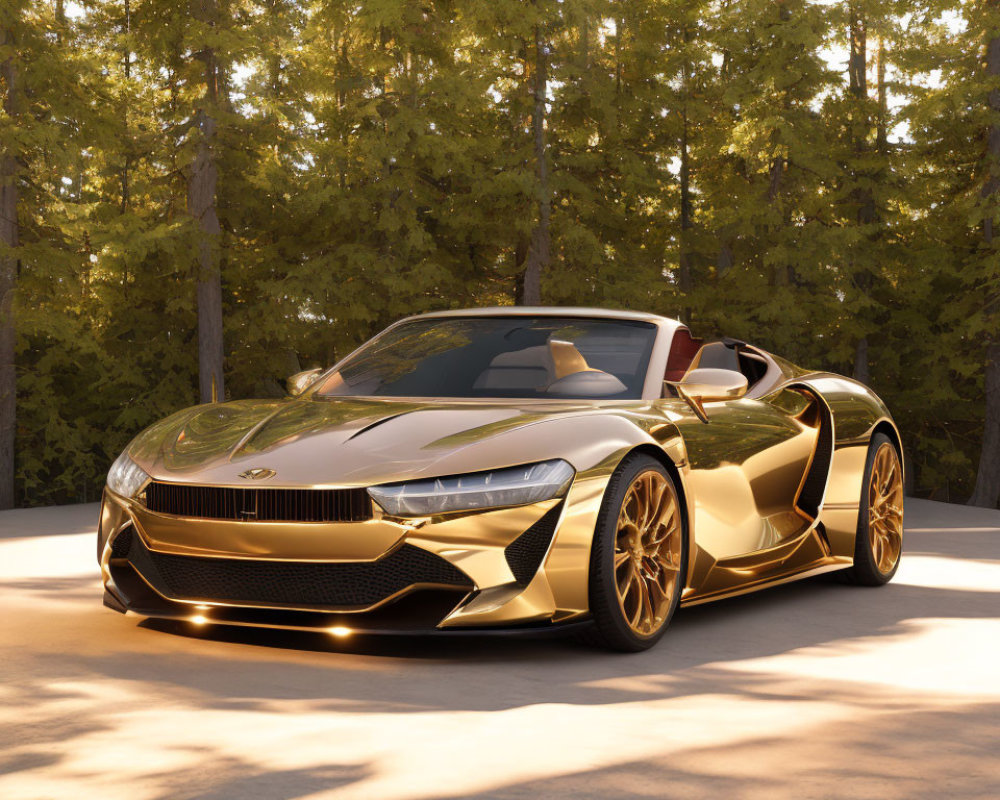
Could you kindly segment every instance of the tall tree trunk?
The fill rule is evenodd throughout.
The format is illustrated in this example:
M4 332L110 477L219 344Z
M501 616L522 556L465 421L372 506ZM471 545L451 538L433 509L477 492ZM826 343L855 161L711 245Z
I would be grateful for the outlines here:
M123 71L125 82L122 99L122 121L124 136L123 144L124 148L123 162L121 172L121 213L124 214L128 210L130 199L130 184L131 150L132 144L129 130L128 109L128 96L131 89L129 85L131 74L131 52L130 48L131 18L131 11L130 0L124 0L124 14L122 26L123 38Z
M851 3L849 7L849 44L850 48L848 66L850 91L857 99L864 99L867 91L867 29L866 20L862 10L857 3Z
M678 285L683 298L682 319L685 323L690 325L692 321L692 309L690 296L693 286L693 274L690 247L690 231L693 226L690 187L689 132L686 106L682 106L681 114L680 167L679 171L680 191L680 241Z
M548 267L550 259L550 231L551 199L549 181L545 132L548 64L548 54L541 24L535 24L535 66L532 126L536 179L536 197L538 217L531 236L524 272L522 305L539 305L541 301L541 275Z
M17 276L17 258L13 254L0 255L0 510L14 507L14 477L16 414L15 333L13 305ZM0 247L15 248L19 242L18 213L17 158L14 152L5 149L0 155ZM0 64L0 72L5 88L3 103L6 116L12 119L18 117L17 82L17 70L14 58L10 56ZM13 44L12 31L0 28L0 47Z
M969 501L969 505L996 508L1000 499L1000 342L992 341L987 349L987 361L985 367L985 381L986 407L981 455L974 491Z
M862 335L856 344L853 372L853 378L858 381L867 385L870 380L869 357L868 348L869 344L867 335Z
M690 232L693 227L693 212L690 188L689 126L687 102L690 94L690 71L687 59L687 47L690 41L689 29L685 28L683 35L685 51L685 59L682 66L682 82L681 125L679 182L680 180L680 236L678 287L682 295L683 304L681 318L689 326L692 322L693 311L690 296L694 284Z
M268 77L267 81L270 98L276 101L280 95L282 66L280 38L276 35L268 44L269 52L267 59L267 69ZM277 23L283 10L283 0L268 0L267 5L268 16L273 23ZM269 110L268 117L274 112Z
M196 222L199 230L197 249L197 289L199 368L199 390L201 403L224 397L223 361L224 357L222 301L219 243L221 230L216 209L216 189L218 173L213 148L216 131L216 122L212 115L218 109L220 70L215 51L208 46L197 55L205 64L205 94L195 112L194 121L199 137L196 155L189 174L187 203L189 212ZM197 7L197 16L206 21L214 18L216 10L214 0L201 0Z
M56 40L59 45L63 44L66 27L65 0L56 0L55 5L54 13L56 33Z
M876 150L880 155L886 155L888 151L887 126L888 122L888 106L886 76L886 60L885 39L884 35L879 35L878 41L876 75L877 89Z
M855 101L855 113L860 114L861 118L852 117L852 145L855 155L862 157L867 148L866 138L868 134L867 91L867 21L859 4L853 2L849 7L849 58L848 63L849 89ZM870 379L869 359L869 344L867 334L863 334L856 343L853 370L853 377L864 384ZM856 189L854 193L858 208L856 218L859 225L870 225L874 220L874 197L868 189ZM855 268L854 282L861 291L867 293L871 288L871 275Z
M851 87L852 93L862 102L867 101L867 76L866 72L867 52L866 26L863 19L857 20L852 15ZM887 99L884 38L880 36L878 40L877 61L877 86L876 151L883 156L887 151ZM866 334L861 336L856 344L853 372L854 379L866 384L870 382L869 340ZM870 191L860 193L858 224L870 224L876 220L874 197ZM871 282L869 275L857 275L859 287L870 292ZM855 152L862 153L865 148L864 138L855 141Z
M197 289L199 368L199 392L201 402L210 402L224 396L222 301L219 250L220 227L215 205L217 170L212 149L216 123L205 109L200 109L196 114L195 121L200 133L200 139L195 159L192 165L188 188L188 211L197 222L199 230L197 249Z
M1000 502L1000 334L996 333L998 318L996 297L1000 289L1000 281L994 271L990 278L993 285L987 285L987 296L993 298L986 312L995 322L992 335L987 338L985 373L985 412L983 442L975 487L969 504L993 508ZM989 129L987 149L988 174L981 196L984 203L993 205L1000 186L1000 124L994 122ZM986 73L995 82L1000 76L1000 34L995 34L987 46ZM996 208L987 207L983 225L984 246L988 254L995 258L996 234L994 229ZM988 96L988 106L994 120L1000 115L1000 90L995 83Z
M615 55L616 67L615 71L616 79L616 95L620 95L622 87L623 71L623 41L625 25L625 20L623 15L615 20L616 27L615 44ZM622 120L618 119L619 127Z

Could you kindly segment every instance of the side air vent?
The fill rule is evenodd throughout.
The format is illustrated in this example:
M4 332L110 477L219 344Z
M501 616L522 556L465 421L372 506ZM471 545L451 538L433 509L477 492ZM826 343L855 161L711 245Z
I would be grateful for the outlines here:
M339 489L298 489L218 487L152 482L145 489L145 505L151 511L174 515L206 519L305 522L354 522L372 519L372 504L365 488Z
M830 469L833 450L833 430L830 412L824 403L817 400L821 417L816 447L811 464L800 491L797 504L800 509L814 519L819 515L819 507L823 497Z
M537 572L552 540L563 504L561 501L550 510L533 525L506 547L504 552L507 563L518 584L527 585Z

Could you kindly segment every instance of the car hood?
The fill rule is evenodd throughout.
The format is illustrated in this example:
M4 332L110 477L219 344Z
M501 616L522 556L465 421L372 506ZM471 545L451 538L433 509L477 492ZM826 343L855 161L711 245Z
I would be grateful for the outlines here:
M611 450L635 439L636 425L629 421L630 409L644 404L577 401L543 402L415 401L411 400L307 397L295 399L244 401L197 406L178 413L146 429L129 447L129 455L156 480L248 485L240 473L256 467L275 471L267 486L340 486L367 485L416 477L482 470L556 457L566 458L579 470L599 461Z

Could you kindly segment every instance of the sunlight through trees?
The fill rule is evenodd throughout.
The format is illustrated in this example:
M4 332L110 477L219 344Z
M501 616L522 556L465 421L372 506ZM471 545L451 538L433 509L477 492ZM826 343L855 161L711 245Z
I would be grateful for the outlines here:
M0 17L0 507L96 499L109 461L142 426L217 392L228 398L280 393L280 380L300 368L328 364L402 315L439 308L531 302L633 308L688 320L698 334L741 337L806 366L858 376L888 401L906 437L913 491L995 507L1000 487L1000 14L998 0L825 0L468 0L195 0L6 0Z

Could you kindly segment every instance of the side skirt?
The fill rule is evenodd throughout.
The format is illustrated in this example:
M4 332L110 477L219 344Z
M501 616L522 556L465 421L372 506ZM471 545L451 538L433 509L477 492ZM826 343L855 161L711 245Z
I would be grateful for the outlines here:
M853 563L852 559L839 557L834 560L825 560L816 562L800 570L782 575L774 576L705 595L693 595L687 598L682 597L680 605L683 607L692 606L755 592L767 588L850 567Z

